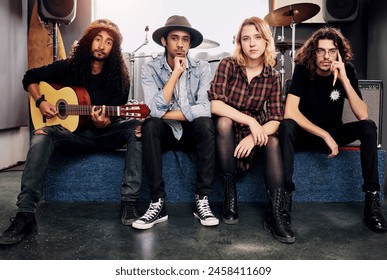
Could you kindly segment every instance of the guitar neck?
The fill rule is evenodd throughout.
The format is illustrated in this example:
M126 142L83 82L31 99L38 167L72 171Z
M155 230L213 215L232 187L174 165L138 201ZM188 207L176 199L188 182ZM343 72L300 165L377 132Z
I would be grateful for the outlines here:
M87 105L81 105L63 104L59 104L58 108L59 112L63 110L65 111L67 115L80 115L78 116L87 115L91 115L93 106ZM120 116L120 106L105 106L105 113L109 116ZM101 109L102 111L102 106L95 106L96 111L97 110Z

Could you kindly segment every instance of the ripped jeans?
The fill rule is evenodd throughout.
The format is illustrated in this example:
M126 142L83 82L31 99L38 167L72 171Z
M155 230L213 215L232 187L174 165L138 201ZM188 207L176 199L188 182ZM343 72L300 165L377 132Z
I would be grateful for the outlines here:
M30 212L35 213L37 209L37 205L43 195L45 176L51 156L56 148L64 149L67 151L74 151L91 152L101 150L109 150L121 148L126 144L127 148L125 160L124 175L123 182L121 188L121 199L124 201L134 201L138 198L142 177L142 143L135 135L135 128L142 123L137 120L120 120L112 123L109 127L102 129L91 128L91 129L73 133L61 126L52 126L44 127L35 131L31 141L30 148L28 152L24 171L21 180L21 191L17 199L18 212Z

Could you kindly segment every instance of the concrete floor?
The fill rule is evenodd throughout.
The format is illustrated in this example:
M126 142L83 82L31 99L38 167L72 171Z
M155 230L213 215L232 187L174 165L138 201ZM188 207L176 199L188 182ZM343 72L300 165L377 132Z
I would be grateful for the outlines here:
M261 204L246 203L240 204L240 222L235 225L226 225L222 223L217 227L209 228L203 227L192 215L193 204L167 204L169 220L149 230L139 231L121 224L119 214L119 203L70 203L42 202L37 215L38 232L13 246L0 246L0 259L7 260L108 260L166 260L170 259L183 260L237 260L335 260L339 259L352 260L387 260L387 234L377 234L370 231L362 221L363 203L296 203L293 218L293 229L296 235L296 242L290 246L275 241L269 233L264 230L263 225L265 214L265 206ZM0 232L9 226L9 217L14 216L16 208L15 203L20 186L21 171L2 171L0 175ZM221 204L212 205L214 213L219 217L221 209ZM141 210L145 211L148 205L141 205ZM382 211L387 216L386 210Z

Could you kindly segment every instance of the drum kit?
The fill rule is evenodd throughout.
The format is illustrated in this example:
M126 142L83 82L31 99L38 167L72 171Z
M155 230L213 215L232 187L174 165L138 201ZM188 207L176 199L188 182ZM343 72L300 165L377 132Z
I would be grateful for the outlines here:
M281 75L282 87L284 87L285 71L285 63L284 54L287 50L291 50L292 62L292 73L294 70L294 59L295 49L300 47L303 45L295 41L296 24L302 23L316 15L320 10L319 5L311 3L300 3L296 4L293 4L276 9L265 16L264 19L269 25L275 28L280 27L282 28L282 32L281 36L278 36L278 42L275 43L276 48L281 54L280 63L281 61L281 68L279 71ZM136 53L139 49L148 44L147 34L148 36L149 27L146 25L145 30L146 34L144 42L135 50L129 54L129 59L132 76L132 80L134 81L134 69L135 59L142 58L146 58L150 57L154 59L161 55L160 53L153 53L150 55L142 55L136 56ZM220 43L207 39L203 39L203 42L195 49L209 49L219 47ZM290 26L292 33L292 41L285 41L284 30L284 26ZM134 87L131 85L130 94L130 98L134 100ZM275 32L273 32L273 36L275 36Z
M284 64L285 64L284 54L287 50L291 50L292 64L292 74L294 70L294 59L295 49L300 47L303 45L295 41L296 25L305 21L311 18L317 14L320 10L319 5L311 3L299 3L285 6L274 10L265 16L264 19L270 26L275 27L282 27L282 32L281 36L278 36L279 41L275 43L276 48L280 51L281 55L280 61L281 63L281 67L280 71L281 76L282 88L284 88L285 72ZM292 33L292 38L291 42L285 41L284 30L284 26L290 26Z

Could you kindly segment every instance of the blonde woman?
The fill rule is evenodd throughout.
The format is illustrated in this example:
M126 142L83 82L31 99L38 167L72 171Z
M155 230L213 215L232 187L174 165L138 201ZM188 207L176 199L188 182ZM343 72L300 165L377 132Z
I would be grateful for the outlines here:
M263 156L265 185L269 202L264 227L271 232L276 240L285 243L292 243L296 240L287 220L288 213L284 213L283 204L284 181L283 166L279 142L276 135L280 122L283 118L283 97L279 72L274 67L276 54L274 44L270 30L264 21L257 17L252 17L243 21L236 36L236 47L233 55L222 59L218 67L210 87L209 94L216 127L216 150L224 188L224 200L222 214L222 221L227 224L234 224L238 222L239 216L237 202L236 173L250 169L254 156Z

